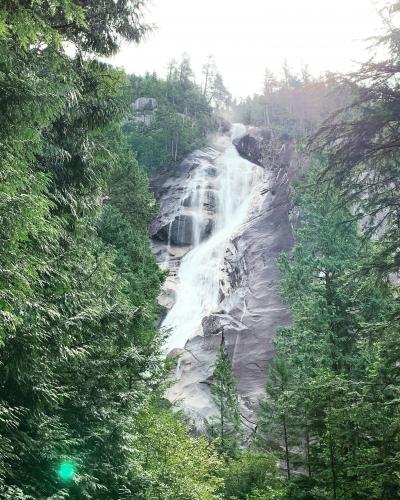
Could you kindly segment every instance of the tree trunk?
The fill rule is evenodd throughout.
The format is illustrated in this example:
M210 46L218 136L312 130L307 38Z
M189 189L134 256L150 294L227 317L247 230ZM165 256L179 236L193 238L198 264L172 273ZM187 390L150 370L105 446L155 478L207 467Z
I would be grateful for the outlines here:
M329 448L330 460L330 464L332 479L332 486L333 500L337 500L337 484L336 467L334 453L334 445L331 432L329 429Z
M285 449L285 458L287 470L287 478L289 481L291 477L290 472L290 467L289 452L288 439L287 430L286 417L284 414L283 419L284 441Z

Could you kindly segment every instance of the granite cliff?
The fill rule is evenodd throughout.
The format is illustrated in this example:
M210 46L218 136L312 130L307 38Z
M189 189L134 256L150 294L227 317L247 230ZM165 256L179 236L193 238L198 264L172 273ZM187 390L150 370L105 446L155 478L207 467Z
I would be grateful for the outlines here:
M175 341L168 345L169 354L179 356L174 385L168 391L167 396L171 401L179 402L190 420L201 431L205 423L215 412L210 396L213 368L222 337L230 357L241 403L243 423L250 428L254 425L254 413L265 383L267 366L273 355L273 339L277 328L290 320L289 313L280 296L277 258L280 253L289 251L293 244L292 222L295 217L291 202L291 180L304 169L305 160L296 150L295 144L286 137L275 138L270 131L263 129L236 127L232 137L219 135L209 147L193 152L177 168L173 176L164 174L153 180L152 185L160 206L160 212L151 229L154 250L161 265L170 271L159 301L167 309L163 327L169 327ZM194 279L215 280L211 293L199 283L200 294L214 293L213 301L191 314L186 324L177 324L167 319L177 315L170 311L183 301L197 300L196 283L183 292L181 281L188 278L183 269L195 262L191 256L202 251L210 254L210 276L201 270ZM237 182L233 185L240 194L228 193L233 204L224 227L220 220L221 198L227 198L223 191L225 182ZM210 298L204 296L202 304ZM225 231L218 240L218 233ZM242 195L242 201L235 200Z

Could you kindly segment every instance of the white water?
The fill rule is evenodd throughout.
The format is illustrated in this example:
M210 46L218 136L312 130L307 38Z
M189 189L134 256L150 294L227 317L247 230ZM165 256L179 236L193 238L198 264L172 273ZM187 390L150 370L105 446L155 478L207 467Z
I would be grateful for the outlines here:
M191 197L190 213L194 216L193 232L192 236L193 248L182 260L179 270L176 302L167 315L162 326L172 332L166 344L167 353L175 348L183 348L187 340L197 333L201 333L201 320L207 315L217 310L219 302L219 283L225 252L230 238L241 224L245 222L255 188L261 180L262 169L240 157L231 142L215 162L217 176L211 177L209 171L210 164L200 164L187 188L185 198ZM210 214L204 208L204 202L210 199L210 192L215 199L214 227L211 236L205 241L201 242L201 230ZM244 126L234 125L231 139L243 132Z

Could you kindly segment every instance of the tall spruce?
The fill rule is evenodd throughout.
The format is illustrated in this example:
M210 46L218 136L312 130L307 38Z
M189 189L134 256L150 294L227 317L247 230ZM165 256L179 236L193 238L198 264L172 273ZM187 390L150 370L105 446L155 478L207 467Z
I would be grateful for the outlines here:
M399 18L400 4L397 0L388 3L380 13L385 21L386 32L376 39L377 53L381 55L380 59L376 56L361 66L359 70L339 78L340 86L351 98L349 103L332 114L320 128L312 141L312 148L328 157L328 167L323 176L332 180L341 191L343 196L353 204L355 215L362 222L366 233L375 237L379 234L383 244L380 251L375 254L374 266L383 273L397 272L400 267L400 211L398 197L400 190L400 169L399 165L400 145L399 139L400 131L399 109L400 97L399 77L400 71ZM383 60L382 54L387 55Z
M229 359L223 340L222 340L219 352L217 358L213 374L213 382L211 386L211 393L217 408L218 414L210 428L210 436L217 439L217 447L221 454L231 457L237 457L239 452L241 429L241 422L239 402L236 389L236 386Z
M295 459L292 451L293 447L299 444L297 433L296 424L297 420L296 409L293 405L294 401L291 389L294 383L291 379L291 374L288 366L283 359L276 356L268 373L268 382L266 386L267 399L260 401L258 425L258 433L256 440L258 446L264 450L276 452L278 456L282 461L288 481L292 476L293 462Z

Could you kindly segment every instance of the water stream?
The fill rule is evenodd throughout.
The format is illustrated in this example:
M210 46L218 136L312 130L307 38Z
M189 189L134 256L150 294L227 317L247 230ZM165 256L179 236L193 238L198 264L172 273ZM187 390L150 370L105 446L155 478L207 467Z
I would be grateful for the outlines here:
M239 156L233 144L229 141L225 149L215 161L212 168L208 162L200 163L188 185L185 195L182 200L192 217L192 250L183 258L179 269L176 301L166 317L162 326L171 332L166 345L167 353L175 348L183 348L187 340L197 333L201 333L201 320L207 315L218 310L220 277L228 242L240 225L244 223L256 188L262 178L262 169ZM238 124L233 126L231 140L243 133L244 127ZM212 223L211 234L206 240L202 239L205 227L209 227Z

